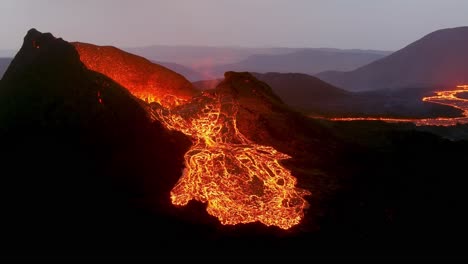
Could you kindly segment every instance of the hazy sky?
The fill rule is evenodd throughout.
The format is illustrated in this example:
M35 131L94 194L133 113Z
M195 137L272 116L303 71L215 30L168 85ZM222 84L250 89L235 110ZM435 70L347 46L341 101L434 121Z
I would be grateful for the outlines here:
M182 45L201 45L310 47L358 48L396 50L435 30L449 27L468 26L468 0L462 0L0 0L0 49L15 49L20 46L24 35L29 28L34 27L43 32L50 32L69 41L75 40L124 47L143 46L155 44Z

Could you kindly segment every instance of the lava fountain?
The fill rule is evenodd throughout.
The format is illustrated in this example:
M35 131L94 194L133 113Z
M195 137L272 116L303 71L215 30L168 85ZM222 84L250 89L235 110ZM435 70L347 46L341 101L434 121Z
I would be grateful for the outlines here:
M111 62L102 63L102 49L85 49L75 44L82 62L90 69L105 74L128 89L135 96L147 101L147 98L152 98L152 103L149 111L154 120L160 121L166 128L179 131L193 138L193 145L185 155L185 168L183 174L171 192L171 200L174 205L182 206L187 205L190 200L196 200L207 204L207 212L219 219L222 224L231 225L258 221L268 226L276 226L286 230L298 224L304 216L304 210L308 205L304 197L311 194L306 190L296 187L296 179L287 168L281 165L280 161L291 157L276 150L272 147L255 144L240 132L237 127L238 102L232 94L215 90L189 98L163 92L154 84L143 87L139 84L130 81L123 66L115 67ZM177 90L182 95L190 94Z

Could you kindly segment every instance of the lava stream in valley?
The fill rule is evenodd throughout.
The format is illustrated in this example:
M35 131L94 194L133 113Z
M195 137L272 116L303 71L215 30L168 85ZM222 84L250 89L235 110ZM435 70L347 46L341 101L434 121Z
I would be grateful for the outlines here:
M184 206L191 200L196 200L207 204L208 213L218 218L222 224L231 225L242 223L260 222L268 226L276 226L286 230L298 224L304 216L304 209L309 205L303 197L311 192L296 187L296 179L289 170L280 164L280 160L289 159L288 155L279 152L272 147L255 144L240 132L237 127L238 102L232 94L215 90L191 97L179 90L177 96L161 88L156 84L143 84L133 81L134 76L128 76L128 66L121 64L103 63L102 59L110 59L99 53L106 50L78 43L75 46L83 63L90 69L104 74L121 84L135 96L150 104L150 113L154 120L161 122L166 128L179 131L191 137L194 142L185 155L185 168L181 177L171 192L171 200L174 205Z
M153 109L154 116L169 128L180 131L194 139L194 144L185 155L186 168L182 177L171 192L172 203L178 205L185 205L192 199L208 203L207 212L215 216L224 224L248 223L258 221L268 226L273 225L286 229L298 224L304 215L303 209L308 205L303 196L310 194L306 190L295 188L296 180L287 169L280 164L279 160L290 158L289 156L277 151L273 147L259 145L252 142L239 132L236 125L236 118L238 106L234 98L228 94L215 93L206 93L192 100L189 104L170 110L154 105Z

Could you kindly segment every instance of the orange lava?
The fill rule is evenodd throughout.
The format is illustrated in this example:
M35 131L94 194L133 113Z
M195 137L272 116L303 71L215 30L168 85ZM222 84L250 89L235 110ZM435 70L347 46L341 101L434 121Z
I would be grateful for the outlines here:
M310 193L305 190L296 188L296 179L292 176L290 171L284 168L278 161L290 157L278 151L271 147L255 144L248 139L237 129L236 118L238 106L235 100L229 95L207 93L193 100L191 104L171 112L164 109L155 109L156 117L169 127L191 136L195 139L193 147L185 154L186 166L182 177L170 193L173 204L180 205L185 205L192 199L208 203L207 209L208 213L219 218L222 224L248 223L258 221L268 226L273 225L286 229L298 224L304 215L303 210L308 204L302 197ZM203 108L191 111L199 105Z
M290 157L269 146L255 144L238 131L236 120L238 106L237 102L229 93L207 92L188 99L155 91L152 87L136 87L124 71L110 63L105 65L96 63L94 59L100 54L84 54L84 49L77 49L84 64L90 69L105 74L128 89L134 95L149 102L158 102L162 104L151 104L150 114L154 119L159 121L169 129L180 131L193 139L193 145L185 155L185 168L182 176L171 192L171 200L174 205L184 206L191 200L196 200L207 204L207 212L219 219L222 224L231 225L258 221L268 226L276 226L286 230L298 224L304 216L304 210L308 205L304 198L310 192L296 187L296 180L288 169L284 168L279 161Z
M180 75L161 66L153 63L141 57L128 53L122 51L114 47L106 46L103 47L85 43L76 42L72 44L78 52L81 60L85 66L89 69L103 74L117 82L127 89L135 96L149 103L156 102L166 107L173 107L184 103L191 99L197 93L190 83Z
M463 116L461 117L446 118L446 117L420 119L400 118L369 117L362 117L340 118L330 118L330 120L337 121L371 121L400 122L412 122L419 126L453 126L459 124L464 124L468 123L468 100L455 96L460 93L468 92L468 85L458 85L455 90L441 91L437 91L435 96L422 97L422 101L445 105L453 107L459 109L463 111Z

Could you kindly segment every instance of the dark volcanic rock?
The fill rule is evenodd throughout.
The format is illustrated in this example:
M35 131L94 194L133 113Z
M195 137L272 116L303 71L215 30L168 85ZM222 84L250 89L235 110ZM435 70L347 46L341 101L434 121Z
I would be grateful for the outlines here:
M267 258L306 258L343 256L438 254L447 246L452 253L458 245L465 254L464 244L458 242L468 234L466 207L466 178L460 173L460 166L468 161L467 141L449 141L429 133L418 132L413 126L375 122L334 122L312 120L290 109L267 85L248 73L228 72L217 88L206 92L225 95L238 103L237 128L252 141L271 146L291 156L290 160L282 161L298 180L298 186L311 191L310 206L300 224L285 232L258 223L223 227L217 220L207 216L204 205L192 202L184 208L176 209L170 204L169 192L181 174L184 154L190 143L189 139L179 133L169 131L149 118L145 109L148 105L131 95L127 90L104 75L89 70L80 62L78 54L72 45L51 35L31 30L0 85L0 159L1 163L0 192L2 256L51 255L71 256L124 255L180 258L240 256L251 259L252 255Z
M327 149L333 148L334 142L333 138L329 137L326 129L288 106L275 94L270 86L264 82L260 81L251 74L246 72L225 72L225 79L212 91L217 92L224 92L233 95L240 107L237 117L237 124L240 131L256 143L273 146L279 150L291 155L302 152L311 157L314 156L308 149L309 147L322 149L325 144ZM320 143L315 140L320 138Z
M171 209L169 191L181 175L183 156L190 143L189 139L181 134L169 131L149 118L142 102L106 76L87 70L81 62L74 46L61 39L57 39L49 33L43 34L33 29L27 33L22 47L6 73L0 87L0 156L2 163L0 182L2 187L0 203L2 210L2 240L11 247L7 254L52 254L80 250L87 253L89 249L104 250L131 246L127 241L143 240L147 236L163 236L165 230L174 230L171 237L185 231L179 228L171 229L177 222L166 217ZM53 242L49 244L43 242L44 237Z
M266 74L254 73L252 74L260 80L267 83L280 98L287 104L295 108L310 112L317 104L323 104L336 102L336 101L350 98L353 94L333 86L313 76L297 73L275 73L271 72Z

